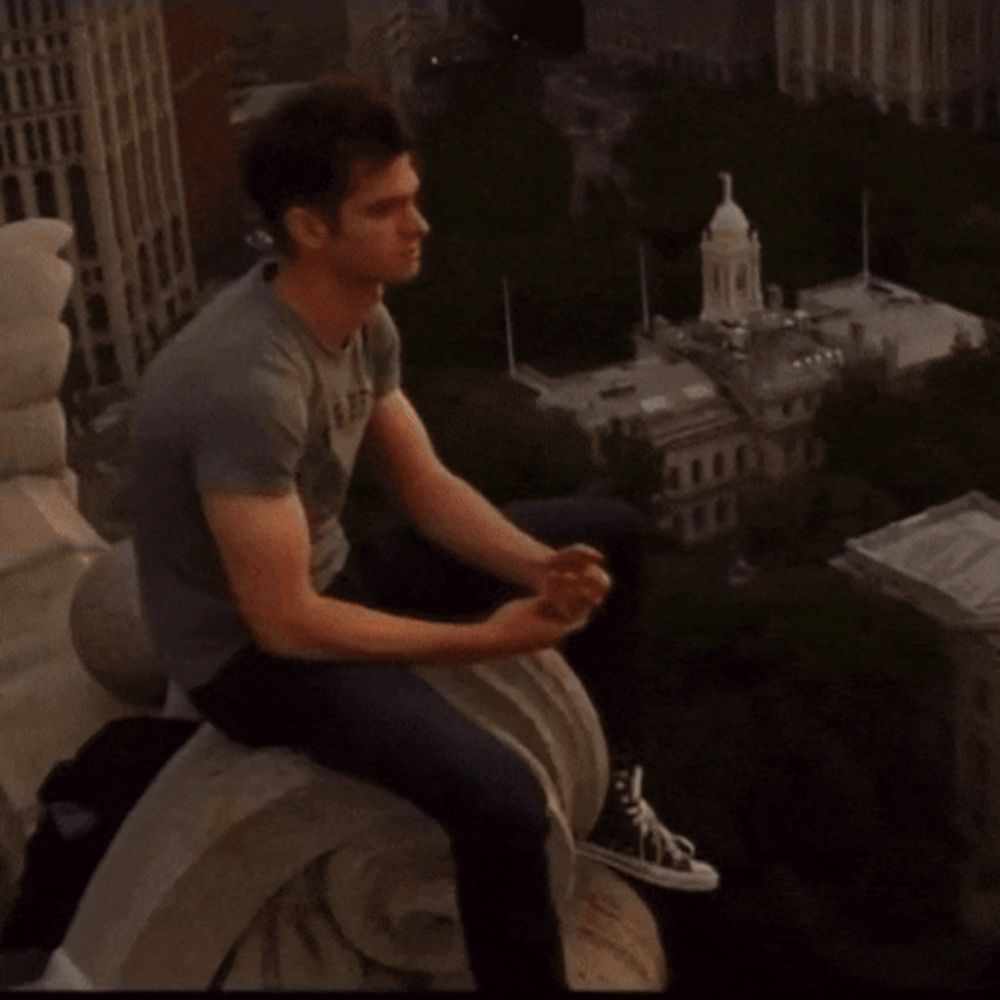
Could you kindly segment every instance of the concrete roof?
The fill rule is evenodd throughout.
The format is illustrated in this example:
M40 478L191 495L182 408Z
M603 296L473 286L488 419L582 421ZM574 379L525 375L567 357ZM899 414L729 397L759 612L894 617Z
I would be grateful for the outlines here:
M656 356L647 356L637 360L559 377L548 377L522 368L522 379L539 392L538 404L544 408L560 408L573 412L580 424L588 429L608 425L613 418L628 420L635 417L653 418L690 413L709 406L728 406L719 394L715 384L700 368L686 360L669 363Z
M1000 503L976 491L846 542L846 551L831 562L838 568L879 587L884 592L904 600L947 626L983 630L1000 630Z
M867 353L884 353L886 342L894 345L898 353L893 366L898 370L912 369L947 356L951 352L957 330L968 331L971 346L980 347L986 338L982 320L976 316L881 278L873 277L866 283L861 274L801 291L799 298L800 305L811 314L814 322L821 330L847 345L851 339L850 324L857 321L864 326L864 348Z

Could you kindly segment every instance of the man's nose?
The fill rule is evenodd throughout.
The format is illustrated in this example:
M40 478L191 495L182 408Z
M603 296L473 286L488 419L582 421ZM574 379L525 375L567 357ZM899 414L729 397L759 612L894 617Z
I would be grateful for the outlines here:
M407 233L411 234L422 238L429 234L431 228L429 223L417 207L413 206L408 213L406 219Z

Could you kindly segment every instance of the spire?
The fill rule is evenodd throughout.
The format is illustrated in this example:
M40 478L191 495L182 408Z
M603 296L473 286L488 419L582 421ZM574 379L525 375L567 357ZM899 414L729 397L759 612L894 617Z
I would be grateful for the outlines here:
M723 182L723 198L725 203L731 203L733 200L733 195L732 174L723 170L718 175Z

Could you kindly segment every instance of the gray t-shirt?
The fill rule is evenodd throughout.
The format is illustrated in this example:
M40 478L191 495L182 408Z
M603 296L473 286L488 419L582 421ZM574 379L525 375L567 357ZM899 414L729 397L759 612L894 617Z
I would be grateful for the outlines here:
M201 507L201 494L222 491L275 495L298 491L309 520L312 580L318 591L324 589L343 566L349 548L339 521L356 456L375 400L399 386L399 332L382 304L341 350L322 346L297 315L274 295L270 282L278 267L266 260L217 296L158 354L142 378L136 406L135 541L141 598L155 645L172 677L189 690L208 681L229 657L252 641L230 594L222 563Z

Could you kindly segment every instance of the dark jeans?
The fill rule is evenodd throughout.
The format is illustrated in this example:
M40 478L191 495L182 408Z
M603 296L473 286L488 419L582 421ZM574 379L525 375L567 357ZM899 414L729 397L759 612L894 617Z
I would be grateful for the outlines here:
M464 717L424 681L397 664L333 662L281 659L250 647L232 659L210 683L190 693L192 701L211 722L234 739L252 746L281 745L295 748L327 767L362 777L400 794L442 824L450 838L455 861L458 899L471 968L479 987L490 990L564 986L564 967L558 924L549 891L546 843L548 828L543 792L528 767L505 746ZM505 597L507 589L451 559L406 531L360 545L329 593L400 612L453 618L479 614ZM581 675L599 706L603 675L621 673L600 656L613 653L617 631L628 631L636 597L627 592L639 572L638 515L615 501L570 498L514 505L506 511L513 521L552 544L586 540L608 550L609 561L621 584L602 613L573 643L585 668Z

